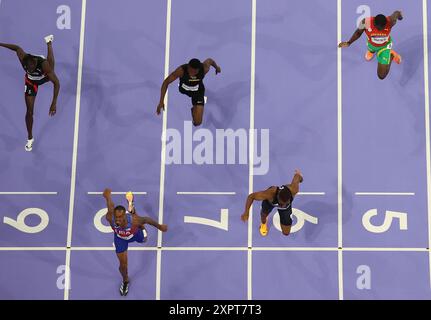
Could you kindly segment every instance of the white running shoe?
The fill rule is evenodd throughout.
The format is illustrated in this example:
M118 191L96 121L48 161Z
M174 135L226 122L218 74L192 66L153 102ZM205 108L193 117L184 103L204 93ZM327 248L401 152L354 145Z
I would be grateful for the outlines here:
M130 191L129 190L126 194L126 198L128 205L128 212L132 213L134 209L134 196L132 192Z
M54 38L54 35L49 35L44 38L44 39L46 43L53 42Z
M129 288L129 282L123 282L120 287L120 292L121 296L126 296L128 294Z
M34 138L33 138L29 140L27 140L27 144L25 146L25 150L29 152L32 151L32 147L34 140Z
M148 234L145 228L144 227L143 232L144 238L143 243L147 242L148 238Z

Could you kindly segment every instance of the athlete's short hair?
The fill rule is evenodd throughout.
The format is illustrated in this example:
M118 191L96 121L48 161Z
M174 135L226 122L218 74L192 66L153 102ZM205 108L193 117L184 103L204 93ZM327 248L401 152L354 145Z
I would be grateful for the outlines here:
M26 67L32 59L31 55L30 54L26 54L23 58L23 63Z
M387 21L386 15L380 14L376 16L374 20L374 24L378 29L382 29L386 27Z
M114 212L117 211L124 211L125 213L126 210L124 206L120 205L119 205L114 208Z
M288 187L286 186L282 189L281 189L278 195L279 196L279 200L283 202L284 203L290 203L291 197L291 193Z
M195 58L194 58L190 60L188 64L190 64L188 65L194 69L200 69L202 65L201 61L199 59Z

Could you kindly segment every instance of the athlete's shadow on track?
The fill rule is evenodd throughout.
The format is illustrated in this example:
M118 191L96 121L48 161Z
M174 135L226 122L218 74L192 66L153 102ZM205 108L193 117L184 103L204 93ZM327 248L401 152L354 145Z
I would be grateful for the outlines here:
M248 82L242 81L240 82L231 83L228 85L215 91L211 90L207 90L208 94L208 106L206 110L207 115L204 115L204 126L208 128L220 129L223 128L230 128L234 125L235 115L241 111L245 114L248 114L249 108L242 110L239 108L241 100L248 99L250 92L250 86ZM217 106L215 108L211 105Z
M423 140L424 112L425 108L424 103L424 93L423 78L415 79L420 81L419 86L415 87L413 92L408 86L412 80L413 81L418 72L420 67L423 67L423 36L421 35L410 37L409 39L398 44L399 51L403 57L403 61L401 65L395 67L401 67L402 71L401 76L396 83L396 84L400 86L397 91L398 93L397 98L403 101L414 120L414 129L416 130L417 138L414 143L415 147L412 153L417 155L422 154L424 149ZM431 37L429 37L427 42L431 43Z
M312 200L305 203L306 204L301 205L299 209L318 218L318 223L316 227L305 227L304 230L305 239L311 241L309 242L314 242L319 239L319 236L323 230L323 226L333 224L338 225L338 206L325 202ZM343 199L342 218L343 224L350 220L352 214L353 202L353 198L343 185L342 189ZM333 199L337 195L332 195L331 199ZM305 226L307 226L307 221Z
M21 145L24 140L26 136L24 132L25 131L24 116L25 112L23 107L22 117L20 117L22 129L21 131L17 120L16 113L12 115L12 109L16 103L8 103L8 104L0 102L1 117L8 123L17 129L13 131L7 131L3 130L0 134L0 148L6 152L10 152L14 151L17 147ZM2 156L0 159L0 171L9 170L10 167L7 163L15 160L8 157ZM21 102L24 103L24 101Z
M327 255L317 254L313 254L313 262L311 266L306 263L302 263L302 259L290 259L287 267L288 273L294 275L307 275L307 282L317 289L315 292L319 294L319 296L314 296L313 299L329 299L329 294L334 293L333 299L338 299L338 286L336 281L334 282L336 275L338 275L337 271L332 268L331 269L332 263L327 263L334 260L328 259ZM316 272L315 268L316 264L318 266L319 270ZM308 297L305 299L309 299L312 297Z
M336 44L329 43L326 45L305 44L293 41L288 37L276 37L270 34L260 32L262 24L279 24L287 19L288 14L286 13L257 18L256 48L275 52L281 56L289 66L289 68L293 68L313 81L317 81L326 76L327 72L332 69L336 61ZM235 18L222 21L192 21L188 23L191 29L204 34L208 37L212 39L211 44L206 45L202 45L198 48L209 52L213 52L230 43L240 43L247 46L251 46L251 22L248 16L243 18ZM322 20L321 16L316 13L316 22ZM312 12L319 12L317 9ZM331 34L331 29L327 31ZM328 63L328 61L333 61L333 63ZM335 58L330 59L331 55ZM322 25L328 24L326 22Z
M205 275L209 275L209 273L220 265L220 258L225 253L220 251L216 255L211 254L211 258L205 259L200 259L198 263L187 262L187 273L180 276L182 277L177 277L177 281L175 281L174 284L169 284L165 291L171 295L163 297L163 299L177 299L181 296L181 299L196 299L196 296L190 296L188 289L190 287L190 283L197 282L193 279L202 279ZM224 280L230 282L229 278L234 279L235 277L234 275L229 273ZM195 251L193 255L204 255L208 252L202 251ZM234 297L227 297L227 299L234 298ZM207 287L211 291L212 287ZM212 297L216 299L222 297ZM180 278L182 282L178 281ZM236 297L238 299L241 297Z

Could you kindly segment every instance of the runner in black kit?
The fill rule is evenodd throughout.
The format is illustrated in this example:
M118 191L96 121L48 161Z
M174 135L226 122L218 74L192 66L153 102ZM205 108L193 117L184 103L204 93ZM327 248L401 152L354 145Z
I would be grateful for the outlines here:
M179 67L165 79L162 85L160 101L157 107L157 114L160 115L162 108L164 111L164 98L167 91L168 85L180 77L179 90L181 93L191 97L193 107L191 109L193 122L194 126L199 126L202 122L205 100L205 88L203 82L204 77L209 71L211 66L214 67L216 74L221 72L220 68L213 59L208 58L202 63L197 59L191 59L188 64L184 64Z
M51 81L54 85L53 99L49 111L49 116L54 116L56 112L56 107L57 99L60 87L60 83L54 71L55 63L52 45L54 36L50 35L44 38L48 48L48 53L47 57L27 54L18 45L0 43L0 47L4 47L16 52L22 66L26 72L25 79L25 99L27 110L25 118L28 135L28 140L25 147L25 151L32 151L32 148L34 140L32 132L33 122L33 114L35 99L38 91L38 87L46 82Z
M303 178L300 171L297 169L291 183L279 187L273 186L264 191L256 192L249 195L246 202L245 211L240 218L244 221L247 221L249 217L249 210L254 200L262 200L261 211L261 219L260 232L262 236L266 236L268 232L267 219L269 215L274 208L277 208L280 216L280 221L282 232L285 236L289 235L292 223L292 204L294 197L299 191L299 184L303 182Z

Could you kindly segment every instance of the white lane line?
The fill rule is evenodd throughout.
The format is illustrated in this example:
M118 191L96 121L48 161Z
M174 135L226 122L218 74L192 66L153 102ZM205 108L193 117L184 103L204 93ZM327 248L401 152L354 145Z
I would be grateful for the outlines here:
M58 192L0 192L0 195L58 195Z
M298 195L326 195L326 193L324 192L298 192L297 196Z
M175 194L180 195L236 195L236 192L178 192Z
M338 274L339 274L338 278L339 296L339 300L344 300L344 296L343 277L343 251L344 250L340 249L338 251Z
M251 60L250 83L250 112L249 135L249 194L253 193L254 160L254 144L255 136L254 138L255 120L255 65L256 43L256 4L257 6L256 0L251 1L252 6L251 37ZM247 257L247 299L252 301L252 252L250 248ZM248 223L248 248L252 247L253 214L253 205L250 209L250 215Z
M360 196L413 196L416 194L413 192L355 192L355 195Z
M342 53L341 49L337 49L337 137L337 160L338 165L337 168L338 181L337 185L338 199L338 247L342 248L343 244L342 223L343 223L342 216L343 205L342 172ZM337 0L337 44L341 42L342 32L342 15L341 0ZM339 290L339 299L343 300L343 281L342 258L342 252L338 251L338 268Z
M166 137L167 125L168 103L168 99L169 89L164 100L165 105L165 109L163 113L162 133L161 140L161 150L160 173L160 180L159 203L159 210L158 219L160 224L164 223L163 222L164 198L165 175L166 153ZM171 7L172 5L171 0L167 0L166 26L165 47L165 55L164 78L167 78L169 74L170 47L171 21ZM156 300L160 300L161 274L161 250L157 250L156 269ZM162 246L162 233L159 229L158 234L157 245L160 249Z
M423 17L423 30L424 52L424 81L425 103L425 129L426 139L426 165L427 187L427 200L428 222L428 245L431 249L431 168L430 125L429 95L429 67L428 44L428 21L427 17L428 13L427 4L427 0L423 0L423 7L422 11ZM431 251L429 251L429 273L430 289L431 287Z
M138 191L130 191L135 195L146 195L147 193L148 192ZM116 191L118 192L111 192L111 194L116 195L124 195L128 192L120 191ZM88 195L101 195L104 193L102 192L87 192Z
M84 50L85 28L86 6L86 0L82 0L81 17L80 36L79 53L78 62L77 85L76 97L75 116L74 135L72 159L71 185L69 207L69 211L67 235L67 247L71 246L74 205L75 196L76 176L78 143L79 133L79 120L80 112L81 94L82 74ZM70 250L66 250L66 270L70 270ZM65 286L64 295L64 300L68 300L69 296L69 290Z

